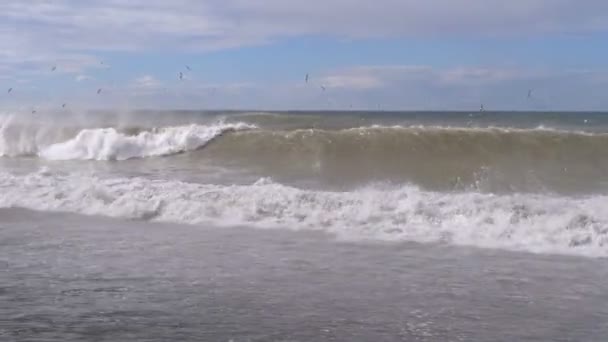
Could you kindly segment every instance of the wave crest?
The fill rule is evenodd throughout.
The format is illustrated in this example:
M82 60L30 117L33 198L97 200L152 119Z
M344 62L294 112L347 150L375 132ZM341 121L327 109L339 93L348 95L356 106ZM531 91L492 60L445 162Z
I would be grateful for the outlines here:
M84 128L47 124L37 124L30 122L22 122L11 115L0 117L0 157L35 156L50 160L122 160L155 156L162 156L195 150L204 146L215 138L227 132L252 129L256 126L240 122L232 123L219 122L207 125L201 125L193 124L189 125L149 129L133 127L127 127L121 130L112 127L108 128Z

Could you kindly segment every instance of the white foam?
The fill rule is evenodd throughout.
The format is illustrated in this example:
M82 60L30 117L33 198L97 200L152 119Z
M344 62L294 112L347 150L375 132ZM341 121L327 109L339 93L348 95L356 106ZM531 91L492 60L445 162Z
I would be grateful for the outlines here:
M113 128L93 129L85 129L79 132L76 137L68 141L51 145L40 150L39 156L51 160L124 160L128 159L167 155L199 149L216 137L228 131L240 130L253 128L253 126L242 123L227 124L223 122L209 126L195 125L171 127L162 128L154 132L145 131L133 136L122 134Z
M49 122L37 122L27 115L5 114L0 114L0 157L13 157L27 155L31 156L35 155L50 160L121 160L166 155L199 149L219 135L231 131L254 129L254 125L239 122L235 123L226 123L222 121L207 125L198 125L194 124L185 126L164 127L150 131L143 131L136 135L128 135L120 132L115 128L95 128L83 129L64 124Z
M451 244L518 250L540 253L555 253L608 258L608 196L577 198L527 194L497 195L474 193L440 193L423 191L410 185L388 190L374 187L348 192L331 192L303 190L275 183L267 179L246 186L225 186L197 184L139 178L103 179L91 176L53 174L46 171L23 176L0 173L0 207L23 207L36 210L69 212L125 218L196 224L210 224L218 226L236 225L325 231L346 239L373 239L397 241L439 242Z

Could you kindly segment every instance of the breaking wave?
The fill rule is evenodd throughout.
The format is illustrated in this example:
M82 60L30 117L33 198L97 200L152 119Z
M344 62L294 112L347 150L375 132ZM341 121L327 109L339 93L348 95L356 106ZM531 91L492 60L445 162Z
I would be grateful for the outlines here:
M382 187L369 187L347 192L335 192L307 190L286 186L264 178L252 185L229 186L199 184L140 178L119 178L105 179L92 176L72 174L54 174L46 171L27 175L0 174L0 207L20 207L45 211L57 211L145 220L224 226L241 225L302 230L321 230L345 239L369 239L389 241L413 241L425 243L439 243L526 251L538 253L555 253L599 257L608 257L608 196L592 196L579 198L529 194L494 195L471 192L445 193L426 191L414 186Z
M0 156L14 157L19 156L37 156L49 160L122 160L158 156L164 156L199 149L217 137L229 132L255 128L255 126L244 123L229 123L219 122L207 125L190 125L149 129L128 127L120 130L116 128L81 128L64 126L21 124L15 121L12 115L0 121Z
M95 129L87 129L80 131L76 137L65 142L55 144L42 148L39 152L39 156L49 160L125 160L135 158L170 155L199 149L215 138L227 132L253 128L249 125L241 123L235 124L218 124L207 126L194 125L162 128L157 130L140 132L139 134L130 136L119 132L115 128Z

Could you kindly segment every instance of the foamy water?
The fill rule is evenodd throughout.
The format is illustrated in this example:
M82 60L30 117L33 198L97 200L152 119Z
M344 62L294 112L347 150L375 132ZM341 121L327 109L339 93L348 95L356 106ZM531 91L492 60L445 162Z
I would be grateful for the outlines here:
M130 219L224 226L240 225L301 230L319 230L334 234L343 239L366 239L388 241L410 241L439 243L518 250L541 253L557 253L601 257L608 257L608 196L597 196L585 198L568 198L526 194L501 196L476 193L440 193L424 191L412 186L403 186L395 188L369 187L354 191L338 192L304 190L279 184L266 179L250 185L226 186L133 178L103 178L74 174L53 174L46 171L22 176L0 173L0 207L22 207L36 210L73 212L91 215L102 215Z

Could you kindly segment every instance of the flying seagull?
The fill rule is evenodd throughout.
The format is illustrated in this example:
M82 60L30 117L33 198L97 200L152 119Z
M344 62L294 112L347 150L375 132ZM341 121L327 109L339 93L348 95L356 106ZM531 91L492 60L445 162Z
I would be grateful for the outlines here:
M191 69L190 66L186 65L186 69L189 71L193 70Z
M51 71L55 71L57 68L57 66L53 66L51 70Z
M325 86L322 85L321 87L322 91L325 91L326 90Z
M97 94L100 94L102 92L102 88L100 88L97 90Z
M481 112L485 111L484 106L482 103L480 107L480 112Z
M66 103L63 103L62 106L62 108L65 108L66 107Z
M531 88L528 92L527 98L530 99L532 96L532 92Z
M13 89L14 88L9 88L7 92L7 93L11 93Z
M307 73L305 77L305 82L308 83L309 78L309 74Z
M183 78L183 73L181 72L179 72L179 79L182 80Z

